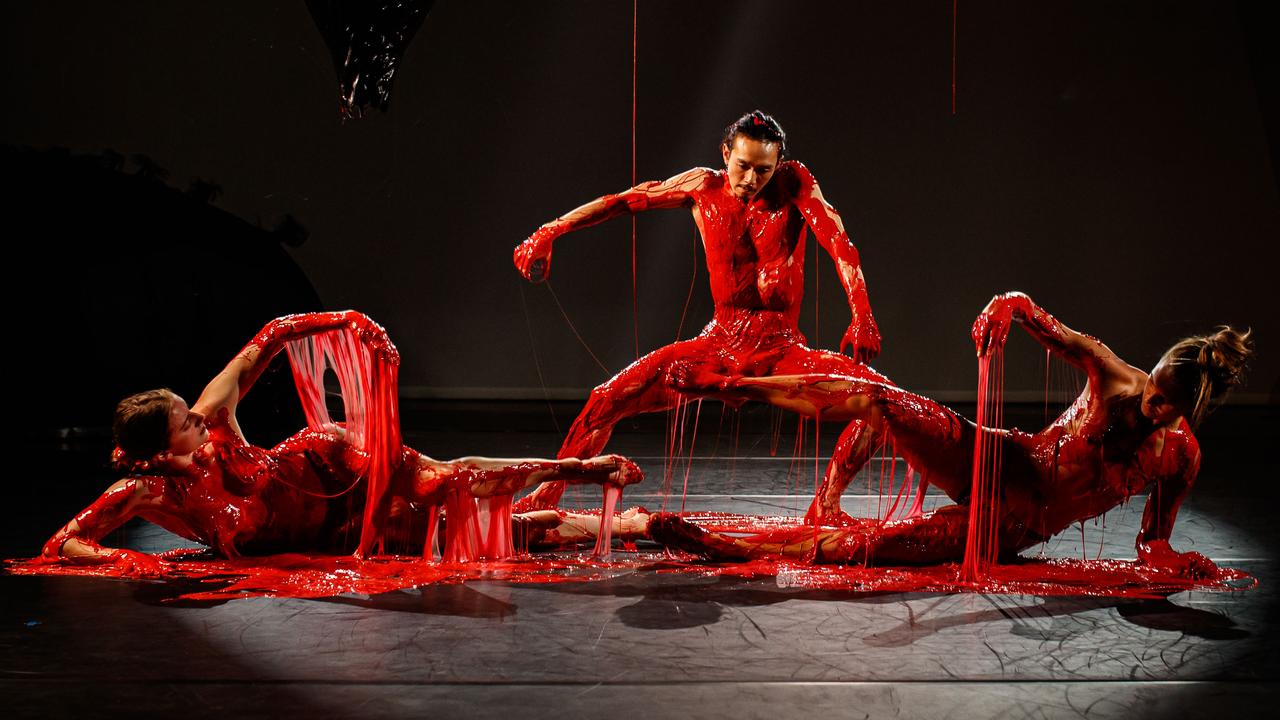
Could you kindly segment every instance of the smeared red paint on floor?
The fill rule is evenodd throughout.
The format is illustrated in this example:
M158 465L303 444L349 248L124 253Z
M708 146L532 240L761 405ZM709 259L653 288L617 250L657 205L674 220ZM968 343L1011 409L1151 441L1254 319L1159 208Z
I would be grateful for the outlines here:
M38 559L9 561L5 571L17 575L79 576L159 581L174 579L198 580L209 589L180 595L182 600L226 600L256 597L317 598L348 594L373 595L435 584L500 581L518 584L595 582L633 573L678 574L700 577L775 578L779 587L864 593L970 592L1048 596L1087 596L1155 598L1189 590L1232 591L1254 588L1258 580L1240 570L1219 567L1214 577L1199 579L1183 577L1169 569L1145 565L1133 560L1047 558L988 565L981 581L965 581L960 562L916 567L877 567L857 565L817 565L791 560L710 563L680 553L613 551L609 562L584 551L521 555L504 560L465 562L430 562L415 556L381 555L362 560L351 556L284 554L252 558L218 559L201 550L175 550L160 555L164 563L156 575L125 577L115 566L77 566ZM796 518L748 516L720 513L690 514L685 518L709 530L742 533L813 529Z

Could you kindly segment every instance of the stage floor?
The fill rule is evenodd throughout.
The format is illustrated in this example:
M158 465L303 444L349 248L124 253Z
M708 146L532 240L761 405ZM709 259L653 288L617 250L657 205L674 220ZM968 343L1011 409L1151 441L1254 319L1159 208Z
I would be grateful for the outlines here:
M1242 450L1239 435L1277 437L1274 411L1240 411L1240 432L1218 442L1177 522L1172 544L1253 574L1261 583L1247 592L1184 592L1163 600L973 594L868 593L807 590L769 579L712 578L629 570L595 582L540 585L487 581L318 600L255 598L216 603L177 600L189 585L90 578L0 576L0 647L4 648L0 693L9 717L175 716L546 717L610 716L774 718L818 714L834 717L1172 717L1264 712L1274 701L1280 660L1275 652L1279 524L1273 519L1275 468ZM770 433L740 433L735 456L732 435L717 428L719 406L703 418L688 475L687 509L775 515L802 514L814 481L814 453L792 462L794 420L785 419L776 457ZM90 442L46 443L38 480L34 463L24 508L11 506L3 535L5 556L31 555L46 536L108 482ZM491 408L405 407L406 442L433 455L553 455L558 435L507 415L485 419ZM1068 531L1044 546L1045 556L1130 558L1143 503L1141 497L1083 529ZM610 450L633 455L651 479L624 494L623 504L660 508L665 439L658 422L620 429ZM164 532L131 525L119 540L152 551L173 541ZM846 504L852 514L874 514L879 498L859 481ZM599 493L569 491L569 504L599 506ZM820 447L829 451L839 427L825 431ZM684 480L684 460L674 476L677 493Z

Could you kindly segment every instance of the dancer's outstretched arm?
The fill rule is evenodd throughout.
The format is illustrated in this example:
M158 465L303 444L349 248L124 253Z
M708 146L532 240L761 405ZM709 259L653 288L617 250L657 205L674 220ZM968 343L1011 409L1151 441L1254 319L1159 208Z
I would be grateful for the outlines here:
M695 168L663 181L646 182L619 193L597 198L544 225L515 249L514 262L520 273L529 281L540 282L548 278L553 242L563 234L597 224L626 213L633 214L651 209L687 207L693 203L692 193L703 187L712 171L706 168Z
M866 284L860 265L859 253L849 237L837 212L824 198L815 178L806 167L798 162L793 162L799 185L795 202L819 243L830 255L835 263L841 283L846 293L851 313L851 322L841 342L840 351L850 346L858 361L868 361L879 355L881 338L870 307Z
M572 484L589 484L625 486L643 480L643 474L635 464L619 455L604 455L582 460L571 458L557 460L537 459L498 459L478 457L466 457L451 461L458 469L458 480L465 483L471 495L481 497L513 493L544 481L562 481Z
M562 459L465 457L440 462L418 454L416 475L412 485L403 489L415 502L436 503L442 502L448 489L463 489L474 497L510 495L524 488L546 481L562 481L572 484L587 484L625 486L641 481L644 473L632 462L622 456L609 454L585 459L569 458Z
M207 416L214 416L224 410L228 413L228 424L239 436L244 437L234 415L236 407L269 364L272 358L283 349L288 342L329 330L350 326L369 342L376 351L398 364L398 353L388 338L384 329L362 313L348 310L344 311L290 315L270 321L231 361L205 388L192 408L194 412Z
M1098 384L1113 378L1129 379L1137 370L1126 363L1098 339L1071 329L1059 321L1038 305L1026 294L1016 291L996 295L978 316L972 328L972 336L979 356L1004 343L1012 323L1016 322L1034 339L1047 349L1083 371Z

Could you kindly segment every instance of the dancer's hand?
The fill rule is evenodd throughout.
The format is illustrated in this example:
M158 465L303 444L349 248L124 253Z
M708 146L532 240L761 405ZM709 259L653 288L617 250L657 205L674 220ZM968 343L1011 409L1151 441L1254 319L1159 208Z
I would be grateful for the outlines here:
M548 279L549 275L554 234L544 228L536 232L515 248L514 255L514 264L523 277L532 282L542 282Z
M1003 347L1008 335L1012 322L1022 320L1025 315L1025 310L1030 300L1025 294L1018 292L1012 292L994 296L975 320L971 333L979 357L986 355L995 348Z
M155 556L127 549L114 549L109 551L108 556L110 561L114 567L121 575L129 577L159 577L164 575L169 564Z
M583 470L608 473L606 482L623 487L642 481L644 476L642 470L632 461L622 456L614 454L592 457L582 462Z
M390 339L385 329L366 315L355 310L348 310L342 312L348 324L358 335L377 355L390 364L398 366L400 362L400 357L397 349Z
M1143 564L1172 572L1181 577L1194 580L1215 579L1220 573L1218 566L1211 560L1202 554L1194 551L1180 552L1174 551L1166 540L1159 540L1138 545L1138 560Z
M868 314L865 321L856 316L852 320L841 341L840 351L844 353L847 347L852 349L854 358L859 362L866 363L878 356L881 348L881 337L875 319Z
M399 365L399 354L384 328L363 313L353 310L336 311L287 315L270 321L246 347L242 354L256 346L268 356L275 354L288 342L304 338L319 333L348 326L383 359L394 365Z

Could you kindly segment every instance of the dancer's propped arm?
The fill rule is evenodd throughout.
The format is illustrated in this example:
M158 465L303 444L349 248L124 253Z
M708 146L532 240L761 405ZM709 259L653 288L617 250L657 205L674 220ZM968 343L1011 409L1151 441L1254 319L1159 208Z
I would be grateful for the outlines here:
M1175 430L1161 430L1162 435L1157 442L1163 442L1162 463L1167 469L1159 474L1147 500L1140 531L1135 541L1139 560L1145 564L1172 570L1184 576L1195 578L1212 577L1218 566L1199 552L1178 552L1172 548L1169 541L1179 508L1193 486L1200 464L1199 444L1187 429Z
M77 515L47 541L42 550L42 556L49 559L63 559L78 564L98 564L115 563L123 573L140 575L157 574L164 565L159 558L133 550L103 547L99 543L101 538L137 515L139 507L152 496L146 479L126 478L115 483L95 502Z
M526 279L539 283L548 277L553 243L561 235L600 223L626 213L633 214L651 209L665 209L690 206L693 202L692 193L702 187L712 171L706 168L695 168L663 181L646 182L622 192L597 198L544 225L515 249L514 262L517 269Z
M365 315L353 310L289 315L268 322L263 328L204 389L191 410L202 416L213 417L225 409L228 415L228 423L235 433L244 438L234 413L237 405L265 370L274 356L282 350L288 342L326 331L348 326L371 341L373 348L398 363L398 354L388 338L384 329Z
M463 485L471 496L484 497L514 493L521 489L546 481L563 481L572 484L591 484L625 486L643 480L643 473L633 462L621 456L610 454L585 459L567 458L557 460L535 459L499 459L479 457L459 458L442 464L440 473L443 484Z
M875 358L880 352L881 337L870 307L865 279L861 268L858 250L849 237L837 212L824 198L814 176L805 166L798 162L792 162L799 184L795 202L820 245L829 253L836 265L841 283L846 293L851 313L851 322L841 341L840 350L850 347L858 360L865 362Z

